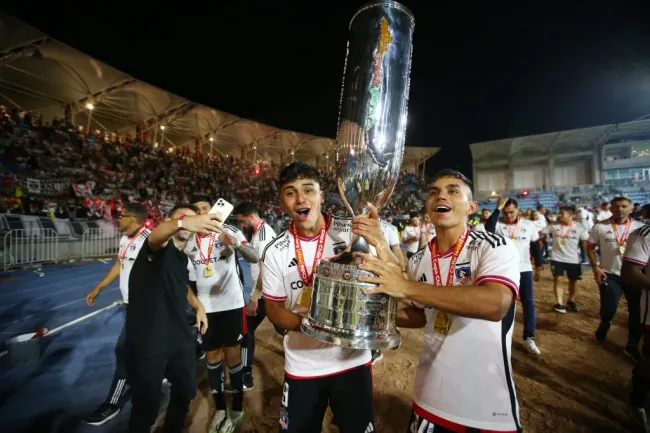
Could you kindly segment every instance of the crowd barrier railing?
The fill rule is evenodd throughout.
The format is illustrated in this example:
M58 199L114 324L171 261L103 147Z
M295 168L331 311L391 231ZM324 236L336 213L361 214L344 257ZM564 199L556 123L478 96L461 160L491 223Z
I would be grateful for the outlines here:
M115 256L118 254L119 244L121 236L117 229L90 228L83 233L81 241L81 257L83 260L100 257Z
M59 259L59 237L56 231L50 228L11 229L4 234L2 254L3 268L5 271L13 267L26 266L43 263L52 262L57 262Z

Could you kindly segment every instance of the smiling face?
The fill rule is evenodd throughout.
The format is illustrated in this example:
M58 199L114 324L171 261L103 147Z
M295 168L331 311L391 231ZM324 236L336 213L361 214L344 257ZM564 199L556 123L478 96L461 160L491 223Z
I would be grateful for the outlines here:
M468 216L476 211L478 204L472 200L471 191L468 185L461 180L453 177L442 177L430 184L428 196L426 202L427 213L436 228L447 229L466 223Z
M316 229L321 217L321 203L323 198L319 183L316 180L308 178L299 178L281 185L281 199L284 210L290 215L300 233L307 234Z

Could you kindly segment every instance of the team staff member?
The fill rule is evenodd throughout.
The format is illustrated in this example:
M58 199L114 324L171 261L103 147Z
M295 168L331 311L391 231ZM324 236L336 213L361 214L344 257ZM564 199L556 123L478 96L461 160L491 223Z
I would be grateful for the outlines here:
M512 241L504 236L485 232L476 232L467 226L467 216L475 212L478 204L472 199L471 183L464 175L453 170L444 170L434 175L426 202L427 210L436 229L436 237L409 260L407 280L400 269L366 254L361 268L376 273L378 277L362 277L366 281L379 285L365 293L383 293L412 301L412 305L400 310L397 319L397 326L412 328L426 327L421 356L416 372L413 409L407 432L463 432L468 431L521 432L518 407L510 360L511 344L518 288L520 255Z
M266 316L264 302L259 302L261 295L260 291L256 290L260 272L260 266L257 262L250 265L253 292L246 303L246 316L247 330L246 343L242 350L242 359L244 363L243 390L251 390L255 387L252 374L255 346L255 331ZM274 229L260 217L260 210L256 204L250 201L239 204L233 211L237 218L240 225L250 242L250 246L256 250L258 259L261 259L264 249L276 236Z
M188 257L182 252L191 233L206 234L222 230L223 226L217 220L217 215L196 215L196 208L189 204L179 204L172 209L168 218L151 232L134 262L129 281L129 302L126 321L126 370L132 389L132 407L128 433L149 433L158 413L161 398L160 385L163 379L167 378L171 384L170 399L167 409L165 423L165 433L182 432L191 400L196 396L196 376L194 334L187 323L186 308L188 301L197 311L197 323L202 334L207 330L207 320L204 309L189 287Z
M123 235L120 241L117 259L105 276L86 296L86 301L89 306L94 306L96 298L101 292L106 287L119 277L119 285L124 304L120 308L119 313L125 316L128 303L128 288L129 276L135 259L150 233L144 226L148 213L145 207L141 204L133 203L124 206L119 217L119 228ZM89 425L99 426L116 417L130 397L130 388L127 380L124 355L125 327L123 327L115 347L116 364L113 378L107 398L85 421Z
M533 270L531 262L531 254L535 262L536 267L535 271L536 276L543 266L540 248L538 231L533 222L520 216L518 201L513 198L509 198L505 202L501 211L503 216L496 224L494 232L499 235L510 238L517 248L520 257L519 268L520 275L519 294L523 309L524 327L523 332L524 346L529 353L536 355L541 353L534 339L535 335L536 321L533 284Z
M230 433L243 419L243 383L244 367L241 356L241 344L245 341L246 329L243 280L238 254L250 263L255 263L259 260L255 249L251 247L241 231L228 224L223 224L223 230L220 234L196 235L188 241L184 251L193 263L197 277L197 296L208 312L209 330L202 339L202 349L206 351L208 375L212 395L217 409L211 425L210 432ZM233 396L231 410L228 414L224 393L225 389L224 383L225 375L223 363L224 357L230 376L230 383ZM213 204L200 198L194 198L195 205L199 208L199 213L208 213Z
M313 167L301 162L294 162L281 171L279 179L282 206L292 219L289 228L266 247L263 257L262 280L266 312L271 323L289 331L284 335L285 373L280 412L280 431L292 433L320 433L325 412L329 403L341 433L375 432L372 390L371 357L369 350L356 350L323 343L301 332L301 322L308 309L315 268L317 260L331 258L340 247L348 245L352 233L362 236L383 260L391 260L399 268L398 261L391 251L381 231L381 227L374 208L372 219L364 215L353 219L351 229L349 220L321 213L322 192L320 187L319 172Z
M641 323L640 314L641 288L623 282L620 277L620 271L629 233L643 226L642 222L631 219L632 203L627 197L617 197L611 200L612 215L609 219L599 222L593 226L587 244L587 252L593 271L596 282L600 289L600 310L601 322L595 334L599 342L605 341L613 318L616 312L621 295L625 295L627 301L629 317L628 332L628 340L624 350L627 355L639 362L642 357L638 347L641 337ZM600 266L598 262L595 250L598 246L600 251Z
M551 223L542 230L543 235L553 235L552 258L550 265L554 280L554 289L557 303L552 307L557 313L578 312L579 309L575 301L577 281L582 279L582 271L580 263L580 244L588 239L589 234L584 225L575 222L573 218L575 211L574 206L561 206L559 210L558 223ZM563 303L563 290L559 282L560 277L564 276L565 271L568 279L568 295L566 307Z

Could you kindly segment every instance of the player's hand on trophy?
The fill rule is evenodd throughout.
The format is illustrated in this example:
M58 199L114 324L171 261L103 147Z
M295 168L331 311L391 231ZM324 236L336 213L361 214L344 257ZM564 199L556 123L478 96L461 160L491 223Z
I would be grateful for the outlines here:
M374 273L376 276L372 277L360 276L359 281L377 284L375 288L364 289L364 294L374 294L383 293L396 298L405 298L404 290L409 282L405 276L400 266L393 263L387 263L380 260L370 254L362 253L354 253L355 256L363 258L363 262L359 266L360 269Z
M362 237L371 245L376 248L381 245L384 240L383 234L382 234L378 211L375 206L370 203L367 204L369 210L368 214L362 214L357 216L352 219L352 233Z

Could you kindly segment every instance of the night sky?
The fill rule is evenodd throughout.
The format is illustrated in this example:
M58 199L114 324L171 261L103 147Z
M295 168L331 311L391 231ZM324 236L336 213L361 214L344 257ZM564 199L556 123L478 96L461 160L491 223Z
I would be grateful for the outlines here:
M457 167L471 176L471 156L468 143L627 121L650 113L650 2L608 1L518 2L516 6L491 2L441 2L427 1L404 1L416 18L406 146L432 146L444 149L427 166L427 173L442 167ZM302 1L250 2L211 2L210 8L199 2L156 3L152 8L128 9L109 2L76 2L74 7L37 5L29 1L3 9L46 33L141 80L203 104L278 127L328 137L335 136L348 21L362 1Z

